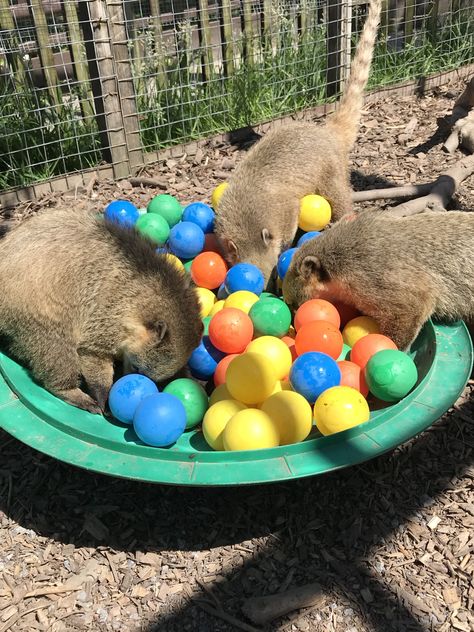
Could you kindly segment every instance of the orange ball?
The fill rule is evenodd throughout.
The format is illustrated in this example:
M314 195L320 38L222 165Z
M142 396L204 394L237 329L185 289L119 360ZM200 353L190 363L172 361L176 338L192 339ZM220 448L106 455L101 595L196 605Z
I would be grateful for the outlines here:
M342 328L351 320L356 317L360 315L360 311L353 306L342 302L334 301L334 306L337 310L340 316L340 327Z
M296 335L295 342L296 351L299 356L306 352L315 351L324 353L336 360L339 356L343 348L343 340L341 332L333 323L325 321L309 322L301 326Z
M220 361L217 365L213 378L215 387L217 387L225 383L226 379L227 368L232 360L240 354L229 354Z
M209 337L213 345L218 349L229 354L238 354L243 352L252 339L253 335L253 324L248 314L237 308L224 308L213 316L209 324Z
M353 346L350 353L350 361L356 364L363 369L373 355L379 351L388 349L397 350L398 348L396 344L389 338L381 334L374 333L361 337Z
M311 299L302 304L295 313L294 322L294 326L297 332L303 325L310 322L321 321L329 322L335 325L338 330L340 326L340 317L336 308L329 302L323 299Z
M286 335L281 338L281 339L288 347L289 348L292 355L292 362L294 362L298 356L295 345L295 339L291 337Z
M227 266L223 258L217 252L202 252L194 259L191 265L191 276L194 282L200 287L204 287L211 290L218 288L224 282L227 272Z
M360 366L350 361L343 360L337 362L341 372L341 379L340 386L348 386L357 390L365 397L367 397L369 390L364 373Z

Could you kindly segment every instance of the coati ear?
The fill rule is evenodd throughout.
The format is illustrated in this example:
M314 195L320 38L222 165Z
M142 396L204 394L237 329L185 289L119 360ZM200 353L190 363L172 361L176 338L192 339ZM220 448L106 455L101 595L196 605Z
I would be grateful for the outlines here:
M168 326L167 325L164 321L160 321L154 325L154 329L158 336L157 343L158 344L160 344L163 340L168 330Z
M304 279L308 279L311 275L315 275L321 279L325 276L323 273L323 269L320 261L318 257L311 255L307 255L300 263L298 267L298 272Z
M270 232L267 228L263 228L261 232L261 237L264 244L264 245L268 247L272 239L272 236Z

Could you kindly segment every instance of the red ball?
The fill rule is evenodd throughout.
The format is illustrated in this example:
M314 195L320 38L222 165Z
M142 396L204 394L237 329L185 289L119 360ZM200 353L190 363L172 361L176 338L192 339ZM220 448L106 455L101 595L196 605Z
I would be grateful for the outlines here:
M199 287L203 287L212 290L217 288L224 282L227 272L227 265L222 257L217 252L202 252L194 259L191 265L191 275L193 280Z
M215 387L225 383L226 379L227 368L232 360L240 354L229 354L220 361L217 365L213 378Z
M220 350L226 353L238 354L243 352L252 339L253 335L253 324L248 314L237 308L224 308L215 314L212 318L209 324L209 337L213 345Z
M341 371L341 379L340 386L348 386L357 390L365 397L367 397L369 390L364 373L360 366L350 361L343 360L337 362L338 365Z
M296 351L299 356L306 352L315 351L324 353L336 360L341 354L343 347L343 338L341 333L337 327L333 323L325 321L314 321L302 325L296 335L295 342Z
M359 310L352 306L342 302L335 301L334 306L337 310L340 316L340 326L341 330L350 320L360 315Z
M320 321L324 321L332 323L338 328L340 327L340 317L338 311L332 304L325 300L321 299L311 299L302 304L295 313L294 322L295 331L297 331L304 325L310 322Z
M295 343L295 339L287 335L286 335L281 338L281 339L288 347L289 348L292 355L292 361L294 362L298 355L296 351Z
M362 337L355 343L350 353L350 361L355 363L363 369L364 369L370 358L379 351L389 349L396 350L398 349L395 343L389 338L381 334L373 333Z
M204 247L202 252L214 252L218 253L222 255L222 250L215 234L213 233L206 233L205 238Z

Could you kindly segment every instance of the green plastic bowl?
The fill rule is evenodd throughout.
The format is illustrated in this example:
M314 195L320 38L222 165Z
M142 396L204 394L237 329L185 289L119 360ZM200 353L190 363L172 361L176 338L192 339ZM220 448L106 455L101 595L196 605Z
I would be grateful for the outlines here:
M369 460L401 444L427 428L454 403L462 391L471 373L473 354L471 339L463 322L444 327L428 322L409 352L418 366L419 382L410 394L397 404L372 412L370 421L352 429L327 437L313 435L302 443L264 450L232 452L215 452L209 449L200 431L185 432L175 445L167 449L149 447L141 444L131 429L71 406L53 396L36 384L25 369L4 355L0 356L0 426L17 439L38 450L70 464L109 475L149 482L183 485L214 486L268 483L321 474Z

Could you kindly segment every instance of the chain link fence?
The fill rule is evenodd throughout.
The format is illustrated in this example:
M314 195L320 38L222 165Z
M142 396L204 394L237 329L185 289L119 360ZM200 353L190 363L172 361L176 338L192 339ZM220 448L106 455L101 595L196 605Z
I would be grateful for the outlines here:
M369 4L360 0L91 0L0 0L0 191L39 182L55 176L93 167L104 161L112 165L116 177L126 176L147 162L147 154L169 146L269 120L335 100L340 93ZM373 89L474 63L474 8L471 0L386 0L369 85Z

